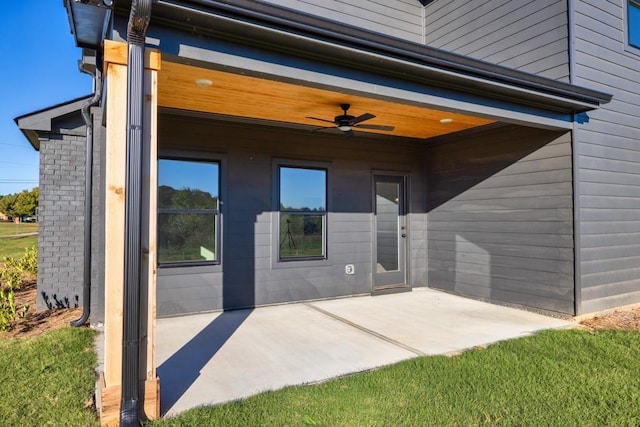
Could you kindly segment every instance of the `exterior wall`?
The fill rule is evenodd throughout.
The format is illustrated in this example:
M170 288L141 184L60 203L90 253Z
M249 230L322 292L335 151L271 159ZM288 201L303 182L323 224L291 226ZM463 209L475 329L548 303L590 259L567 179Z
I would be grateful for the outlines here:
M320 1L306 0L266 0L271 3L340 22L395 37L419 43L422 42L423 31L422 18L423 8L418 0L379 0L375 1L349 0L324 0Z
M574 313L574 277L572 191L572 158L570 133L512 126L505 126L481 131L442 138L428 145L428 286L468 296L567 314Z
M379 170L408 172L410 183L409 227L411 238L408 249L409 283L413 286L426 286L426 265L424 197L424 145L420 143L407 144L367 140L359 135L352 139L321 132L281 131L238 124L226 125L216 122L173 116L160 116L159 132L160 153L177 149L188 155L201 152L220 153L222 163L223 227L222 266L158 268L158 286L157 309L160 316L173 314L370 293L372 289L373 214L372 173ZM272 243L275 219L272 182L274 159L305 160L330 163L330 176L327 248L328 259L324 261L302 261L276 262L277 243ZM355 264L355 275L345 275L345 264Z
M579 225L579 283L581 287L581 313L587 313L640 302L640 82L638 71L640 67L640 51L630 51L625 49L625 13L626 1L592 1L574 1L575 42L573 83L613 94L612 102L580 118L575 131Z
M41 140L40 153L40 185L38 246L39 250L37 285L38 289L37 308L63 308L80 306L82 297L83 263L84 177L85 138L83 131L72 134L54 134L47 140Z
M427 45L554 79L565 81L569 80L568 27L567 0L510 1L506 0L436 0L425 7L425 41Z

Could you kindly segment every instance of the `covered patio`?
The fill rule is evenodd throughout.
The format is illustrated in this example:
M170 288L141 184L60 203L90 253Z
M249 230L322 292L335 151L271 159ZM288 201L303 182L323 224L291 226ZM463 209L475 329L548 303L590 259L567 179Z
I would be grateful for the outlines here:
M380 367L419 356L443 354L452 355L477 346L484 346L502 340L522 337L543 329L573 327L574 322L469 299L426 288L419 288L406 293L327 300L161 319L157 320L158 345L157 350L158 372L163 384L160 395L162 415L171 416L197 406L218 404L293 385L307 384Z
M425 354L447 353L567 323L459 298L418 287L430 286L465 295L563 313L574 312L571 135L575 115L596 108L608 99L601 93L322 20L272 6L248 10L214 2L194 9L161 0L144 13L124 3L115 4L112 32L101 47L104 63L105 93L102 194L105 345L100 390L104 425L143 406L147 418L243 397L265 389L317 381ZM194 188L163 180L160 162L192 166L205 164L211 171L211 207L161 205L159 187ZM200 232L211 237L200 258L164 260L161 215L184 216L206 214L213 225ZM318 252L294 258L281 250L285 215L317 219ZM289 195L282 174L293 171L321 176L316 205L283 204ZM393 202L393 242L387 243L382 215L385 199ZM382 292L389 286L413 292L400 295L308 302ZM393 267L379 269L385 247L395 248Z

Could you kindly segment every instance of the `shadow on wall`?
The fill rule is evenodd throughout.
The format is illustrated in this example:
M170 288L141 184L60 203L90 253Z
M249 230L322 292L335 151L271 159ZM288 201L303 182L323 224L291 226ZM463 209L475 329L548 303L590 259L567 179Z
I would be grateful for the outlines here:
M79 307L79 296L74 294L73 298L73 303L66 295L63 299L58 299L58 295L54 293L50 295L43 291L40 294L43 301L48 309L58 309L75 308Z
M501 171L514 165L557 139L563 133L514 126L488 125L485 132L460 132L435 141L428 146L428 179L427 212L429 213L445 203L451 201L477 185L492 178Z
M431 286L458 294L569 314L573 312L573 260L572 161L570 133L514 126L505 126L441 140L428 147L428 220L429 281Z

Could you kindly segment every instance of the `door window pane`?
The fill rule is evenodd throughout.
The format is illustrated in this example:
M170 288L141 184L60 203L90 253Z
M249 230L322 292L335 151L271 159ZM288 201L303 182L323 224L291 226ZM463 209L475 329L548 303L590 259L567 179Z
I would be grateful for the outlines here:
M399 218L400 212L399 208L400 190L400 184L391 182L376 182L376 227L377 261L377 272L397 271L399 268Z
M158 231L157 236L158 260L159 264L175 263L216 262L219 258L218 236L219 222L219 164L214 162L206 162L170 159L160 159L158 170Z

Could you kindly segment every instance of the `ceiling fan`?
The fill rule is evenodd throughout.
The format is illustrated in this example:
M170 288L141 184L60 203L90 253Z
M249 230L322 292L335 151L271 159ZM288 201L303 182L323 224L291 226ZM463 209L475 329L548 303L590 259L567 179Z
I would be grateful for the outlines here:
M325 122L332 123L334 126L321 127L313 130L318 130L336 128L340 130L348 137L352 137L354 133L353 130L355 128L388 131L393 131L395 127L391 126L367 124L362 124L362 122L375 118L375 115L368 113L363 114L357 117L348 114L348 109L350 108L350 104L340 104L340 106L343 111L342 115L335 116L334 120L328 120L320 118L306 116L306 118Z

